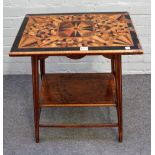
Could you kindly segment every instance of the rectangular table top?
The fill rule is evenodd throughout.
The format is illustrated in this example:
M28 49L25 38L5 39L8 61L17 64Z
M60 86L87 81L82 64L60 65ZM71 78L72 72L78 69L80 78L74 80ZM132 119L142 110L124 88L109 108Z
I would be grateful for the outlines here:
M109 12L103 13L97 12L99 13L74 13L52 14L32 14L26 15L9 54L11 56L19 56L48 55L70 55L79 54L83 55L100 54L142 54L143 52L136 33L129 15L127 12Z

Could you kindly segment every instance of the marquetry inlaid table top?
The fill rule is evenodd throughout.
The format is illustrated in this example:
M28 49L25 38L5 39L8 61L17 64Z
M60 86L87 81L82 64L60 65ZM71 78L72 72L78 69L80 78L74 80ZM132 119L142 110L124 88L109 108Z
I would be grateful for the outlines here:
M127 12L111 12L107 13L68 13L58 14L32 14L26 15L24 19L20 29L17 35L14 43L9 56L22 56L45 55L57 55L80 54L139 54L143 53L141 46L137 37L136 33L129 15Z

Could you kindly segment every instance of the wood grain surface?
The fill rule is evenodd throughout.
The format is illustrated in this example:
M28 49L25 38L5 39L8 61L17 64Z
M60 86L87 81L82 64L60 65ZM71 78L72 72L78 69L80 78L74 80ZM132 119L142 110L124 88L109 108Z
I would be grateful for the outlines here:
M71 106L75 107L84 106L115 106L115 85L114 76L110 73L98 73L94 74L90 73L78 73L74 74L72 73L66 74L60 73L62 74L46 74L43 76L43 80L41 89L40 98L40 106L42 107L65 106Z

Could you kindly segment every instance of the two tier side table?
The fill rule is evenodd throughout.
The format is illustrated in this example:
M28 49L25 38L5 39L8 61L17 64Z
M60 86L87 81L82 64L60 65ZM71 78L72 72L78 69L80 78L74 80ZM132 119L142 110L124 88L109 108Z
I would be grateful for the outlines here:
M20 28L10 52L8 56L15 57L31 57L32 71L33 100L34 104L34 115L35 137L36 142L39 143L39 127L63 127L67 128L90 127L118 127L118 139L121 143L123 138L122 107L122 68L121 57L122 55L143 54L143 52L133 25L129 15L127 12L99 12L97 13L71 13L49 14L30 14L26 15ZM41 108L62 107L102 107L100 106L116 107L118 120L116 123L90 124L39 124ZM101 55L111 60L111 72L107 73L56 73L50 74L45 72L45 59L51 56L65 56L71 59L79 59L88 55ZM39 82L39 78L41 78L41 85Z

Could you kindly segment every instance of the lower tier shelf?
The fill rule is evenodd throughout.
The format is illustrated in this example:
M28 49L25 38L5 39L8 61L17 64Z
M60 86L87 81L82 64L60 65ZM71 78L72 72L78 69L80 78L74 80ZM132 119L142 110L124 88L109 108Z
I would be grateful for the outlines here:
M40 94L40 107L59 107L64 106L69 107L100 106L116 106L115 97L115 86L115 80L113 74L109 73L62 73L60 74L46 74L43 76Z

